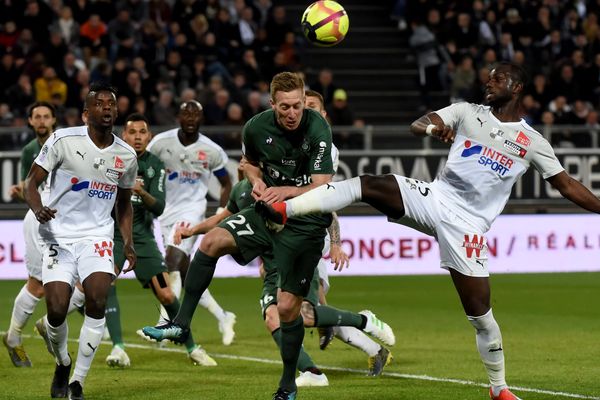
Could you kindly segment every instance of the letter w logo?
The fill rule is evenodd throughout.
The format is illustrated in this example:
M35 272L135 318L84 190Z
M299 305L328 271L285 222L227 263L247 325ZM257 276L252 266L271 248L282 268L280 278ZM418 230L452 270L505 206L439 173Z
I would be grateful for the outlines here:
M94 244L95 248L95 252L99 254L102 258L103 256L104 258L105 252L109 255L107 256L112 256L112 250L113 244L111 241L107 242L102 240L101 244L97 243Z
M484 241L484 237L479 235L475 234L471 240L468 234L465 234L464 237L463 247L465 247L466 251L466 257L471 258L475 250L476 257L480 257L481 250L485 247Z

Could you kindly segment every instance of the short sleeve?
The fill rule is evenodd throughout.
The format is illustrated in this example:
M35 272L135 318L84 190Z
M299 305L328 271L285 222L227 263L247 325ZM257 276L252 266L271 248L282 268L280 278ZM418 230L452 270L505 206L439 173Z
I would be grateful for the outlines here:
M121 178L119 180L118 187L124 189L131 189L134 187L137 176L137 172L138 168L137 161L134 157L130 162Z
M443 108L436 111L435 112L443 121L445 125L449 126L456 130L458 126L461 122L465 113L470 105L464 101L460 103L455 103Z
M211 171L216 171L221 169L225 167L228 161L228 157L224 150L220 147L218 145L215 154L215 158L212 162Z
M61 140L56 138L56 135L53 135L50 139L46 141L39 154L35 161L38 165L48 172L52 171L57 165L59 165L63 157L62 142Z
M34 161L32 155L32 153L29 147L30 146L27 146L23 148L21 155L20 164L21 162L20 171L20 180L23 181L25 180Z
M545 179L552 177L565 170L564 169L554 152L550 144L545 140L539 141L539 147L534 154L531 160L531 162L536 169L542 176Z
M242 153L248 160L253 161L257 161L259 157L256 150L254 145L251 124L252 120L245 124L242 133Z

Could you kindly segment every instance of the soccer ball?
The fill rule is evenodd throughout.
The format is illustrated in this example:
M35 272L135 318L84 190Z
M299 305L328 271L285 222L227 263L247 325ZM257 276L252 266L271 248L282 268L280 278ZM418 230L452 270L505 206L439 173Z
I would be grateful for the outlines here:
M349 28L349 19L347 14L343 7L338 3L334 1L324 0L326 1L317 1L313 3L304 11L301 22L304 34L309 41L318 46L328 47L333 46L341 42L347 33Z

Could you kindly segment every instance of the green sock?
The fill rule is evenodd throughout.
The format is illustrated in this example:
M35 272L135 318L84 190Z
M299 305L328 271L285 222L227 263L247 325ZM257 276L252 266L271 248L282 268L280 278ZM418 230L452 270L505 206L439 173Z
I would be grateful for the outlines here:
M178 324L189 327L201 296L208 287L211 281L215 271L218 258L211 257L198 250L195 255L189 267L184 285L184 294L180 309L177 315L174 319Z
M298 370L303 372L311 368L317 368L311 357L307 354L302 346L298 357L297 368ZM281 349L281 330L279 328L272 332L273 339L279 348Z
M344 310L340 310L329 306L321 305L314 307L315 315L315 326L319 327L342 326L351 326L360 329L364 328L363 320L364 320L363 316L360 314Z
M122 330L120 320L120 309L119 302L117 297L116 286L111 285L109 289L107 298L105 315L106 321L106 325L110 334L111 339L114 345L118 345L123 348Z
M289 322L280 321L281 341L280 351L283 364L283 371L279 386L281 388L296 392L295 376L297 363L302 345L304 334L303 318L300 315L296 320Z
M169 319L173 320L177 314L180 307L180 304L177 298L175 298L174 302L170 304L162 304L166 311ZM190 333L186 341L185 346L188 353L192 352L196 347L196 345L191 332Z

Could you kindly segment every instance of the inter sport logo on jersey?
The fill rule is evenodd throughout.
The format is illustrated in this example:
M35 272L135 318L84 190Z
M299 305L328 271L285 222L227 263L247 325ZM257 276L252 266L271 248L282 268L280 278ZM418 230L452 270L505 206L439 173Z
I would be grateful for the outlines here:
M468 140L464 142L465 148L461 153L461 157L466 158L470 157L474 155L479 155L478 160L478 164L482 165L498 173L499 175L504 176L511 168L514 162L511 158L494 149L479 144L475 144Z
M72 185L71 190L77 192L88 188L88 197L103 199L107 200L111 200L114 194L117 190L117 185L102 182L94 181L79 181L79 179L75 177L71 178Z
M194 184L198 183L202 175L201 173L192 171L184 171L186 170L180 172L167 170L167 179L170 181L177 179L180 184Z

